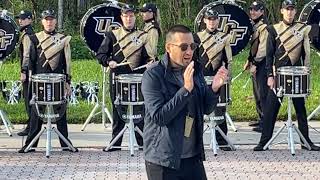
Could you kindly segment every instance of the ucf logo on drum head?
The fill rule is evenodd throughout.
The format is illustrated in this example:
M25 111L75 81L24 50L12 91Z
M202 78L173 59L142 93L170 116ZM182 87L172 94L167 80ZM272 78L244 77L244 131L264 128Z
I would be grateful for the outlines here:
M195 20L194 29L196 32L201 31L206 28L203 21L204 17L204 12L209 9L216 10L219 14L219 20L220 18L218 30L226 33L230 33L232 37L231 42L232 54L234 56L241 52L246 46L250 39L253 28L250 19L248 15L242 8L242 7L235 3L225 3L220 1L210 3L202 8L202 9L198 14Z
M248 30L248 27L239 25L240 24L236 21L231 19L231 15L229 14L221 14L219 15L220 21L218 29L219 30L227 33L231 32L232 38L230 44L232 46L233 46L237 45L238 41L243 40L244 37Z
M106 32L110 31L111 30L121 26L122 25L118 22L115 22L114 19L114 17L93 17L93 19L95 19L97 23L96 22L95 32L100 35L102 35L104 36Z
M93 7L89 9L82 19L81 22L80 29L80 33L83 39L87 45L91 52L96 53L98 50L105 36L105 33L111 30L122 26L122 23L120 15L121 15L121 7L116 4L116 5L112 3L107 3L109 4L104 3Z
M12 44L12 39L13 41L14 34L7 34L6 31L5 31L2 29L0 29L0 50L5 50L3 51L7 50L7 47Z

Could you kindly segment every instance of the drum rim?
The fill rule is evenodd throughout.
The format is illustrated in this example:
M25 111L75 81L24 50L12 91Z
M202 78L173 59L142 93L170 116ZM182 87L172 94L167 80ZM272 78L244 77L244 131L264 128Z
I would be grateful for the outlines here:
M129 82L127 83L141 82L143 75L144 74L123 74L115 76L115 78L116 82Z
M320 3L320 1L316 3L315 1L317 0L311 0L311 1L304 5L303 9L302 9L300 14L298 20L304 23L305 23L309 20L310 16L310 12L306 17L307 17L305 21L302 21L302 19L304 15L303 15L305 12L307 8L311 7L312 4L315 3L317 4Z
M39 105L56 105L65 104L67 101L65 98L65 96L63 96L64 99L59 101L43 101L35 100L35 103Z
M2 58L0 58L0 62L3 62L12 55L12 52L16 49L17 49L19 42L18 44L19 40L19 29L18 29L19 27L14 19L9 15L5 14L4 16L8 18L4 18L3 16L0 16L0 19L4 19L2 20L9 22L10 26L11 24L15 30L15 33L14 33L16 37L13 39L16 39L16 42L13 49L10 53L9 55L5 56Z
M279 67L277 70L277 74L280 75L310 75L311 71L311 69L309 67L305 66L282 66L284 67Z
M58 78L65 78L66 76L66 75L59 73L38 73L40 74L35 74L30 77L32 78L36 78L49 77L53 77L53 79Z

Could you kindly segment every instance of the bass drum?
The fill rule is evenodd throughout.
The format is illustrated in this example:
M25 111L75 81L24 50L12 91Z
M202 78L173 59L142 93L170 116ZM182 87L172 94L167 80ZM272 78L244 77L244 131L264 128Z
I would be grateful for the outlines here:
M249 41L253 30L252 25L250 19L248 15L241 6L235 3L226 1L218 1L207 4L209 5L204 6L197 16L194 23L194 32L198 32L205 29L205 24L203 21L204 16L204 12L209 9L215 10L219 13L219 17L220 21L218 29L219 30L226 33L230 33L232 36L231 47L233 56L239 53L245 48Z
M312 27L309 35L313 46L315 49L320 50L320 33L319 29L320 17L320 1L318 0L313 0L311 1L305 5L299 17L299 21L306 23Z
M120 17L121 13L121 9L123 6L127 6L126 4L114 1L108 3L100 4L89 9L85 14L80 23L80 33L82 38L92 53L96 54L105 36L106 32L122 26L122 22Z
M13 51L15 48L19 38L19 34L18 27L14 20L9 16L8 17L7 12L6 10L2 10L1 12L0 10L0 61L4 61Z

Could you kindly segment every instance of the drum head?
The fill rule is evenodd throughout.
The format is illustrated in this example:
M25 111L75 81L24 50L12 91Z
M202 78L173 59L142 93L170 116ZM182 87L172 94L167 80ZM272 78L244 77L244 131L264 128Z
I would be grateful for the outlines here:
M232 3L228 3L217 1L219 2L213 2L203 7L203 8L198 14L195 20L194 27L195 32L201 31L201 30L205 29L205 24L203 21L204 16L204 12L208 9L216 10L219 14L220 23L219 24L218 30L222 31L226 33L231 33L232 37L231 45L232 51L233 56L236 55L244 49L249 41L251 36L252 30L252 25L249 17L245 11L239 5Z
M80 28L81 37L85 42L92 53L96 54L105 36L106 32L121 26L122 22L120 17L121 13L121 6L123 6L123 4L117 3L105 3L93 7L87 11L81 21Z
M13 51L14 50L19 38L18 32L18 28L14 20L11 19L11 17L4 14L0 11L0 61L4 61Z
M320 34L319 30L320 16L320 2L317 0L313 0L304 6L304 7L299 17L299 21L307 23L309 26L310 24L312 28L309 35L313 46L315 49L320 50Z

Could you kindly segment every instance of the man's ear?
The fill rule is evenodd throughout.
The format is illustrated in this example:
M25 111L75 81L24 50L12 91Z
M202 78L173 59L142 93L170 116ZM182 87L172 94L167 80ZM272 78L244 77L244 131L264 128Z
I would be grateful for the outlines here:
M171 53L171 48L169 43L166 43L165 46L166 52Z

